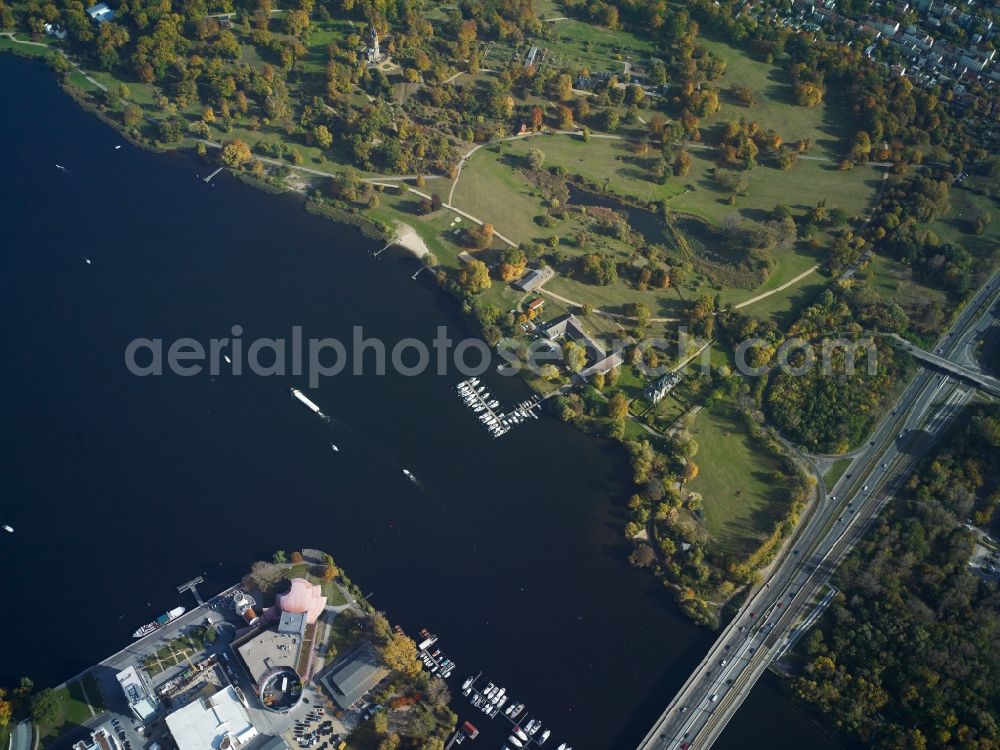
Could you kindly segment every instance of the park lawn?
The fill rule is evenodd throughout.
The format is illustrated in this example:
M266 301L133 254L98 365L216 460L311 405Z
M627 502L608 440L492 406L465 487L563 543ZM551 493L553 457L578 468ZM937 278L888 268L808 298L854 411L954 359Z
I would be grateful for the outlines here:
M59 706L58 718L51 724L41 725L37 727L42 747L51 747L58 738L67 732L83 724L92 718L91 708L88 704L79 681L73 681L55 691Z
M745 52L723 41L700 35L696 43L727 62L725 75L710 83L720 89L720 110L703 122L703 129L713 131L716 124L736 120L756 121L766 129L773 129L782 136L786 143L808 138L812 144L809 154L840 161L849 147L845 140L851 136L847 115L839 102L828 99L816 107L803 107L794 103L790 76L783 68L754 59ZM746 86L756 94L757 103L750 107L745 107L734 102L728 91L734 85ZM711 132L706 141L715 143L716 132Z
M816 301L821 292L829 285L830 279L815 271L790 287L744 307L740 311L762 320L772 319L780 328L785 329L797 320L804 309Z
M7 37L0 37L0 52L5 51L11 51L26 56L46 58L51 52L50 48L20 43Z
M541 190L532 184L502 152L507 150L492 145L479 149L470 159L463 170L455 189L452 204L485 222L492 223L496 230L515 242L524 242L558 233L561 227L543 228L534 222L534 217L545 213Z
M841 173L833 163L800 159L792 169L785 171L766 165L758 166L748 172L749 187L745 195L738 195L734 205L727 204L730 193L717 187L710 172L717 167L715 149L690 149L693 161L690 173L684 177L673 179L684 183L687 190L669 201L671 209L692 213L715 224L735 211L747 219L760 220L768 218L775 205L786 204L798 215L825 199L827 209L842 208L850 216L864 217L869 211L881 179L879 168L863 166Z
M677 317L682 311L681 301L676 289L672 287L665 290L653 290L639 291L629 284L620 280L614 284L601 286L573 279L560 274L546 284L545 289L580 304L589 303L602 311L623 314L623 306L630 302L642 302L649 307L652 317ZM625 321L619 321L621 325L630 325Z
M917 330L926 333L933 333L944 325L948 317L948 298L945 292L931 287L914 278L912 271L908 266L897 260L883 255L875 255L864 269L856 274L858 280L868 282L883 299L893 301L899 305Z
M979 260L983 262L978 269L978 275L982 278L989 275L997 261L1000 248L1000 203L985 196L975 194L969 190L952 188L949 196L950 210L948 214L928 226L939 236L942 242L952 242L962 245ZM976 235L968 231L963 219L974 209L982 209L990 212L993 218L982 235Z
M687 485L687 489L703 495L703 522L720 552L744 559L760 545L787 510L780 484L775 482L773 473L780 469L777 460L749 435L736 408L727 402L721 402L700 411L690 432L700 447L694 459L700 470L698 476Z
M608 138L593 134L589 141L584 141L582 136L559 133L548 134L507 142L505 150L523 157L532 148L539 148L546 155L545 166L563 166L569 174L578 175L593 183L607 186L608 191L650 202L654 202L673 197L685 188L675 177L662 186L649 178L650 171L659 157L658 149L651 149L648 155L637 155L629 141L618 138Z
M461 252L469 250L462 243L462 236L465 228L472 224L466 218L458 217L446 208L424 215L417 213L421 198L415 194L407 191L398 196L388 190L379 194L380 206L376 209L366 210L366 215L392 226L398 221L408 224L420 235L437 260L437 265L455 269L462 265L458 257ZM428 181L424 188L418 188L421 192L447 194L445 181ZM436 188L430 187L437 182L441 182L440 186ZM456 217L461 221L455 222Z

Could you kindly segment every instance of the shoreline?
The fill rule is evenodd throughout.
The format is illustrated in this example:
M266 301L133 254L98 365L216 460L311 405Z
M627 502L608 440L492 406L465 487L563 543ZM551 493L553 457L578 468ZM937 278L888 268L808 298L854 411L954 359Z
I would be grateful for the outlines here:
M405 249L419 259L421 259L430 254L430 250L423 239L412 226L402 221L395 220L396 233L393 243Z

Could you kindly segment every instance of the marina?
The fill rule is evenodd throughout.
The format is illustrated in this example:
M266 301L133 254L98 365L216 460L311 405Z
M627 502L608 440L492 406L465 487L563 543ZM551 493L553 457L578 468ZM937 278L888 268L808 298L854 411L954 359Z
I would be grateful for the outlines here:
M430 673L445 679L450 677L456 666L454 662L446 657L439 648L434 648L438 641L438 636L422 628L419 632L421 640L417 645L418 649L418 657Z
M494 438L498 438L510 431L511 427L531 419L537 419L536 407L540 404L540 398L537 394L527 400L521 402L508 412L497 411L501 403L492 397L490 393L478 378L471 378L459 383L456 388L465 405L471 409Z
M468 678L462 683L462 695L469 699L470 704L481 711L490 719L501 717L509 721L512 726L511 732L505 743L501 746L501 750L521 750L525 748L544 746L550 738L551 730L543 728L542 720L529 717L524 703L513 699L504 687L489 681L485 688L478 688L477 684L483 676L482 672ZM477 729L473 735L465 729L472 724L466 721L454 738L455 743L462 743L466 736L473 738L479 733ZM563 741L556 750L572 750L572 746Z

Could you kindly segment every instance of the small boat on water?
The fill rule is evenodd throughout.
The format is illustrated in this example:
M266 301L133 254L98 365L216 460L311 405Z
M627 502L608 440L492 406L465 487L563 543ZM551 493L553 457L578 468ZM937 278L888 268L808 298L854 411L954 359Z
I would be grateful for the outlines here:
M506 740L516 747L521 748L525 745L523 743L520 739L513 735L512 735Z
M330 446L333 452L339 452L339 450L338 446L332 443L331 442Z
M515 735L525 741L529 740L527 734L522 730L520 726L515 726L513 731Z
M404 468L402 472L406 477L412 480L414 480L415 479L413 475L409 470Z
M539 746L545 743L551 734L551 730L545 730L540 736L538 740L536 741Z
M227 355L223 355L223 357L225 361L227 364L231 364L231 358Z
M8 533L14 533L14 528L9 525L4 525L2 526L3 530Z
M472 677L468 677L463 683L462 688L463 690L471 687L481 674Z

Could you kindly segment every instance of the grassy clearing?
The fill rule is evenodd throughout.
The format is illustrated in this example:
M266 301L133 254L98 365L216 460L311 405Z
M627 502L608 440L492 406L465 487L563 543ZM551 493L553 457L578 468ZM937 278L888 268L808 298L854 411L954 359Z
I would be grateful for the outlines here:
M727 61L726 72L721 78L711 83L720 89L720 111L704 121L710 131L713 124L742 119L757 121L766 128L773 128L787 141L809 139L812 144L810 154L840 160L846 150L845 139L852 135L846 116L841 115L839 102L829 100L816 107L803 107L794 103L790 78L784 69L750 57L744 52L725 42L701 36L696 43ZM746 86L756 93L757 103L750 107L737 106L726 92L735 85Z
M721 552L744 558L757 548L786 510L779 484L775 482L774 474L779 468L778 462L751 438L734 407L725 403L720 403L700 412L691 431L700 448L694 459L701 469L698 475L687 487L703 495L704 525Z
M718 189L711 176L711 170L716 168L716 152L711 149L692 149L693 164L690 173L682 179L685 191L670 200L670 208L690 212L715 224L735 211L747 219L762 220L778 204L787 204L796 212L803 212L816 206L819 201L826 199L827 209L842 208L851 216L863 217L870 209L872 200L879 186L881 175L877 168L861 167L841 173L833 163L801 159L791 170L785 171L769 166L758 166L748 173L749 187L745 195L736 196L735 205L727 205L729 193Z
M834 462L824 475L823 479L827 490L833 487L841 477L851 463L853 459L841 459Z
M85 697L83 690L79 681L73 681L55 691L59 706L58 718L51 724L41 725L37 727L42 747L52 747L60 736L91 719L93 715ZM89 683L87 687L88 695L91 688ZM100 709L95 707L94 714ZM91 700L98 700L92 696Z

